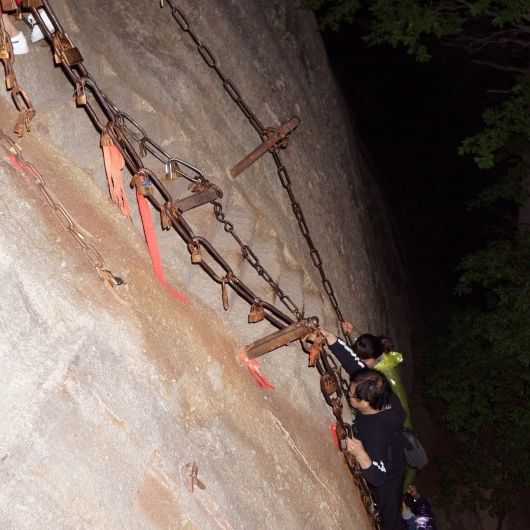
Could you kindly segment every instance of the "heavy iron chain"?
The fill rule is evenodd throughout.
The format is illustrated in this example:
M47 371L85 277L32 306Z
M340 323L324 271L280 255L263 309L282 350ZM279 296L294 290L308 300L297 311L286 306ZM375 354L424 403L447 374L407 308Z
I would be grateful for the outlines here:
M315 365L321 377L321 389L328 404L331 408L336 420L336 435L341 445L347 436L352 436L353 425L355 421L356 411L352 410L352 425L350 426L345 423L342 417L342 413L343 403L341 398L342 394L348 396L348 389L341 388L341 382L339 382L338 374L332 357L323 350ZM379 514L369 488L362 474L360 466L357 460L342 448L345 459L360 493L362 502L371 518L374 530L380 530L379 518Z
M176 176L184 177L191 182L190 189L200 189L211 184L206 179L202 171L178 158L171 157L163 148L148 137L146 132L130 117L116 109L116 121L122 133L136 141L139 145L139 154L143 155L147 150L164 165L166 176L174 178ZM228 220L219 201L212 201L214 208L214 215L217 221L223 224L225 232L232 236L240 247L242 256L268 284L288 310L299 320L303 318L303 313L294 302L280 287L263 265L254 251L238 236L233 223ZM256 297L255 301L263 306L263 301ZM112 107L112 103L104 96ZM87 85L86 80L82 85ZM183 168L188 169L186 173Z
M219 67L217 59L211 51L199 38L192 28L184 13L170 0L166 1L171 10L173 17L182 31L188 34L197 47L197 51L209 68L213 69L221 81L225 90L259 135L262 141L266 140L268 136L267 130L253 112L232 80L225 76ZM297 200L292 187L292 183L287 169L283 164L277 150L271 150L281 184L286 191L291 202L291 207L297 221L300 231L308 246L312 262L319 272L323 286L339 321L343 322L344 318L330 280L326 276L322 259L313 241L301 207ZM357 460L346 458L360 492L364 504L372 518L372 522L376 530L379 528L378 517L373 508L373 503L370 491L361 473ZM342 375L333 357L328 355L323 349L322 358L325 364L331 361L331 365L327 364L328 371L332 370L337 376L342 389L347 391L349 385ZM344 333L344 340L350 347L353 345L350 336ZM342 421L340 417L336 416L338 421Z
M167 177L182 177L188 181L193 192L208 186L213 186L199 169L181 159L171 156L158 144L148 136L144 129L129 116L121 111L102 91L84 66L79 52L73 45L47 0L43 0L43 6L56 29L55 34L51 34L44 24L39 24L45 34L52 43L56 57L61 58L60 63L75 88L76 101L83 95L83 106L99 133L107 132L124 157L127 167L134 176L133 183L143 189L146 197L158 212L167 216L171 225L189 247L198 245L208 253L213 261L211 265L202 260L198 264L212 279L223 286L229 285L233 291L251 305L258 301L265 311L265 318L276 327L281 329L293 323L293 319L268 302L263 301L240 279L235 275L231 267L206 238L196 235L177 208L171 207L174 202L170 193L154 171L144 166L142 158L149 154L162 163ZM233 228L233 224L226 220L219 202L215 213L217 219L225 225L225 231L231 234L241 246L243 256L273 288L280 299L293 313L298 320L303 314L277 285L249 247L243 244ZM31 9L32 14L40 21L39 9ZM214 269L215 264L222 269L222 274L218 274ZM92 98L86 98L86 92L90 94Z
M295 316L297 320L302 319L304 315L289 296L284 292L267 271L260 262L254 251L239 238L234 229L234 224L226 220L220 202L214 200L214 214L217 220L224 225L224 230L232 236L239 245L241 249L241 253L244 259L256 270L257 274L265 280L271 287L282 302Z
M133 175L133 182L155 208L158 212L167 216L171 225L188 246L200 245L224 271L224 276L218 275L210 265L201 259L199 265L213 280L224 286L228 284L239 296L251 304L260 299L233 272L230 266L207 239L195 235L181 213L174 207L171 195L154 171L144 167L142 159L148 152L155 158L164 164L166 175L183 177L190 182L191 188L202 188L211 184L200 170L184 161L169 155L158 144L148 137L144 130L128 115L120 111L108 97L103 93L82 63L82 58L70 40L49 4L47 0L42 0L43 7L56 28L54 36L43 23L40 14L36 8L31 9L33 16L40 22L40 26L53 45L55 54L69 79L75 87L76 99L82 95L84 108L99 132L107 132L124 157L127 166ZM232 235L241 246L243 256L253 267L274 289L284 304L292 304L291 310L299 320L302 315L290 298L285 295L261 265L254 252L242 242L233 229L233 224L226 220L222 208L214 205L214 212L218 221L224 224L225 230ZM265 318L274 325L281 329L293 323L292 319L271 304L262 301ZM363 478L359 473L356 479L362 494L368 490ZM248 118L253 125L266 133L256 117L249 112ZM316 250L310 254L316 266L321 261ZM224 86L229 90L234 89L234 94L238 94L237 90L227 81ZM208 64L209 52L204 48L201 52ZM300 212L297 217L303 219L300 207L293 207L293 212ZM302 232L310 236L304 219ZM90 100L86 99L85 89L94 96ZM328 281L329 287L325 287L328 294L333 292ZM240 97L240 108L247 108ZM281 169L278 173L287 175L286 169ZM135 141L138 145L137 149L132 145L131 140ZM377 521L373 518L374 525L377 529Z
M13 48L10 37L5 29L2 17L2 9L0 5L0 59L3 63L5 72L5 82L7 90L11 92L12 99L19 113L19 115L14 128L14 132L21 138L25 132L30 132L30 122L36 114L35 110L30 99L18 82L14 67L15 58Z
M46 200L50 206L61 227L73 237L81 247L87 259L97 272L101 280L105 282L109 287L115 287L124 283L122 279L112 274L105 266L104 259L95 247L85 241L85 237L77 224L72 218L63 205L54 195L49 189L45 180L41 173L36 169L34 165L25 160L17 144L0 130L0 144L6 154L14 158L14 162L18 170L23 172L28 179L34 181Z
M262 141L266 140L268 136L267 130L259 120L246 102L235 84L221 70L215 56L211 51L199 38L192 28L186 16L175 4L172 0L166 0L171 10L173 17L182 31L188 34L197 47L197 51L209 68L213 69L221 81L223 87L259 135ZM290 177L287 169L283 164L277 150L271 150L281 184L286 191L291 202L291 207L296 219L301 233L307 244L312 262L319 272L323 286L339 321L345 321L331 283L325 272L322 259L313 241L301 207L294 194ZM348 335L344 334L345 341L351 346L352 342Z

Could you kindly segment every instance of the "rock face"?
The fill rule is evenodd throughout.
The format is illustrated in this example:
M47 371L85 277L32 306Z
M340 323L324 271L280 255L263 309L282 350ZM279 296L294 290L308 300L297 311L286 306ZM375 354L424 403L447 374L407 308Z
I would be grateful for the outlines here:
M235 360L237 347L275 331L269 323L247 324L248 305L231 292L228 311L222 310L221 287L191 262L186 245L174 231L157 232L169 283L189 298L183 303L170 296L153 275L132 190L126 187L134 222L127 221L109 200L98 133L82 108L75 108L71 86L45 42L32 46L30 54L16 58L16 75L37 109L31 132L19 141L23 159L35 166L53 197L52 209L33 173L25 171L8 141L0 142L0 177L4 184L0 212L1 335L0 436L0 519L2 528L372 528L342 457L335 448L329 432L332 415L320 392L317 371L307 368L307 360L298 343L274 351L262 359L262 370L276 385L276 391L260 390ZM409 349L407 293L392 228L377 188L363 160L327 63L314 18L293 1L223 1L205 0L178 4L207 51L262 123L270 127L295 113L301 122L280 154L344 316L356 322L360 329L390 334L405 352ZM336 318L269 154L234 180L227 171L261 141L212 68L202 60L197 44L177 24L170 8L152 0L100 2L48 2L84 58L84 65L107 96L170 154L195 166L223 190L222 208L245 244L249 244L272 277L307 316L315 315L328 327L337 329ZM268 284L242 258L240 249L206 205L184 215L195 232L212 242L236 273L259 296L287 312ZM89 244L103 257L105 267L126 283L111 290L97 276ZM7 92L0 98L0 129L9 134L17 116ZM193 461L206 488L190 492L187 483ZM166 182L176 198L189 193L180 181ZM144 163L162 176L164 167L150 156Z

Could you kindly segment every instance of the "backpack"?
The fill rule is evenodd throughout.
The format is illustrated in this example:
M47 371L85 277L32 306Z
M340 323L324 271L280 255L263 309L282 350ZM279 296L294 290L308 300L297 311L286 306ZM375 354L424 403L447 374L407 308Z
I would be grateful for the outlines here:
M420 470L427 465L428 461L427 453L415 434L409 429L405 427L403 431L405 460L408 466L415 469Z

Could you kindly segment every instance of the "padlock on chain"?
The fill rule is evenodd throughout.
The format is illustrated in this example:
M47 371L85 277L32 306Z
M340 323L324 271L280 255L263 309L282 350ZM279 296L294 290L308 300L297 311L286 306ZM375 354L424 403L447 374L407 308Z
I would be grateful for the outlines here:
M193 241L188 244L188 248L191 254L191 260L192 264L198 264L202 262L202 253L200 245L198 242Z
M6 32L2 30L0 37L0 59L1 61L5 61L9 60L10 56L10 52L8 42L8 36Z
M130 186L137 189L138 193L144 197L147 197L151 195L151 185L149 182L149 180L143 172L135 174L131 181Z
M73 46L72 42L66 33L57 31L53 37L54 59L56 64L64 63L68 67L74 66L82 62L83 60L82 56L77 47Z
M76 87L75 93L76 103L77 106L82 106L86 105L87 101L86 95L84 90L84 86L82 84L78 84Z
M181 172L179 168L178 163L176 160L170 159L165 165L165 176L166 180L174 180L180 177L182 173Z
M307 353L309 353L316 339L317 335L316 336L316 331L314 331L307 334L302 338L301 339L301 343L303 350Z
M16 1L17 0L1 0L0 4L3 12L17 10L18 8Z
M162 207L160 211L161 220L161 224L162 230L168 230L171 228L172 224L172 220L169 214L169 212L171 208L171 204L170 202L166 202Z
M22 8L27 9L35 8L39 8L43 7L43 1L41 0L22 0L21 5Z
M256 299L251 305L248 317L248 323L257 323L265 318L265 314L261 299Z
M9 61L5 63L5 70L6 74L5 79L6 88L8 91L13 89L15 87L16 81L15 75L13 69L12 63Z
M15 79L14 74L10 73L8 75L7 73L5 80L6 88L7 90L11 90L14 88L15 84Z

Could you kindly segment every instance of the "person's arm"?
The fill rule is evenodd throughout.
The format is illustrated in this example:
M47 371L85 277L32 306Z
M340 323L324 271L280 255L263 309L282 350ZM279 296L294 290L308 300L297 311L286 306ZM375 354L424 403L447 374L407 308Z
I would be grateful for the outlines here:
M344 333L354 339L360 334L353 324L350 321L344 320L341 324L342 329Z
M376 487L382 485L386 479L387 475L387 467L389 467L389 463L386 459L388 451L383 451L378 447L373 447L369 449L372 454L369 454L360 440L355 438L347 438L346 441L347 452L353 455L358 462L363 476L369 484Z
M355 457L358 462L361 469L368 469L372 464L372 460L366 451L363 444L359 439L355 438L346 438L346 448L347 452Z
M366 366L358 356L344 342L331 332L323 328L319 328L326 339L330 350L347 372L351 376L360 370L366 367Z

